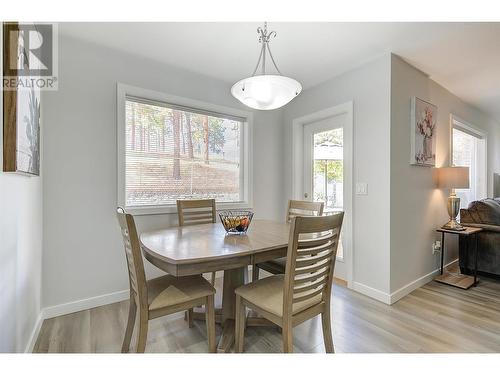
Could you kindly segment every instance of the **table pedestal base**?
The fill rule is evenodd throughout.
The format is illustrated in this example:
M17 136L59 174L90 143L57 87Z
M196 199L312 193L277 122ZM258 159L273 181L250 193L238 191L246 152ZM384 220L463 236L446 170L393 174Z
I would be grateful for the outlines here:
M222 325L222 333L218 345L217 351L221 353L227 353L231 351L235 338L235 295L234 290L240 286L245 284L248 272L246 266L245 268L233 269L224 271L223 288L222 303L222 307L215 309L215 322ZM251 311L246 320L246 326L278 326L266 319L255 315ZM193 312L192 316L194 320L198 320L205 321L205 314L204 309L200 308Z
M201 310L194 311L192 315L193 319L194 320L205 321L205 309L199 309ZM215 310L215 321L218 325L219 324L222 322L222 315L221 310L220 308Z
M226 321L223 325L223 329L221 337L218 342L217 351L219 353L230 353L235 340L235 321L232 319Z
M249 312L246 318L246 327L266 327L273 326L278 327L277 325L270 321L264 318L257 315L253 315L253 312ZM198 310L193 312L193 319L200 321L206 321L205 311L202 307ZM216 309L215 318L215 322L221 325L222 319L221 308Z

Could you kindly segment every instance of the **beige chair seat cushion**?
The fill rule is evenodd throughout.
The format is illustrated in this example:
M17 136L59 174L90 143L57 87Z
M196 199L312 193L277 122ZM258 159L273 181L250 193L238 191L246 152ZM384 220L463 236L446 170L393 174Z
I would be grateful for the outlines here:
M235 293L251 303L274 315L279 316L283 316L284 275L280 274L281 275L275 275L247 284L236 289ZM293 304L293 310L292 314L296 314L321 302L322 298L321 293L309 299Z
M211 286L209 282L200 276L175 277L170 275L167 275L147 281L148 287L148 303L150 311L176 305L211 295L215 293L215 289Z

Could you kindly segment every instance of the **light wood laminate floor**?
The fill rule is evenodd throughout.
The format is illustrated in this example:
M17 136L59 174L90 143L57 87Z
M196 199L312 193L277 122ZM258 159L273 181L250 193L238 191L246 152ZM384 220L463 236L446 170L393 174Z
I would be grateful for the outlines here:
M483 278L478 286L467 291L435 282L430 283L416 290L393 305L389 306L337 285L333 287L332 325L336 352L500 352L500 282ZM119 352L124 334L129 301L112 304L50 319L44 321L33 352ZM195 321L193 328L189 328L180 313L150 321L146 352L207 352L205 322ZM249 327L245 335L245 352L280 353L282 346L281 336L274 327ZM294 329L294 352L324 352L320 317L316 317ZM221 280L217 280L219 292ZM216 333L221 334L219 325Z

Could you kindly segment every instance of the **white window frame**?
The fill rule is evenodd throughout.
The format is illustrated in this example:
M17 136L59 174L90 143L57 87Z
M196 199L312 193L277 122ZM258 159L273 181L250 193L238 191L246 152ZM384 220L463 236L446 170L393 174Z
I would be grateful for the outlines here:
M484 192L484 197L488 197L488 178L487 180L488 172L488 157L487 148L488 140L487 133L473 125L464 120L458 116L450 113L450 165L453 165L453 129L456 129L475 137L483 141L484 143L484 171L477 177L483 180ZM477 192L476 190L476 195L482 195ZM476 171L477 174L479 171Z
M176 204L143 206L126 206L126 184L125 174L126 170L126 97L130 96L168 104L182 106L205 111L245 118L240 134L241 139L240 146L240 191L243 198L240 202L225 202L217 203L217 209L251 209L253 205L252 181L253 177L252 155L253 133L253 113L246 111L173 95L137 87L117 82L117 205L126 208L129 213L137 215L171 214L177 212Z

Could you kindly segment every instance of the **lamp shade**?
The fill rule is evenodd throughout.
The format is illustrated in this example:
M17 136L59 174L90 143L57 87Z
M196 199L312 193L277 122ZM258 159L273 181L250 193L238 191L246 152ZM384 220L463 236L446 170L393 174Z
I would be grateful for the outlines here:
M252 108L262 110L272 110L283 106L289 102L301 92L302 88L301 84L297 81L288 77L276 75L259 75L240 80L234 84L231 90L232 95L244 104Z
M465 189L469 188L469 167L444 167L439 169L438 174L438 187L443 188L461 189L461 188Z

